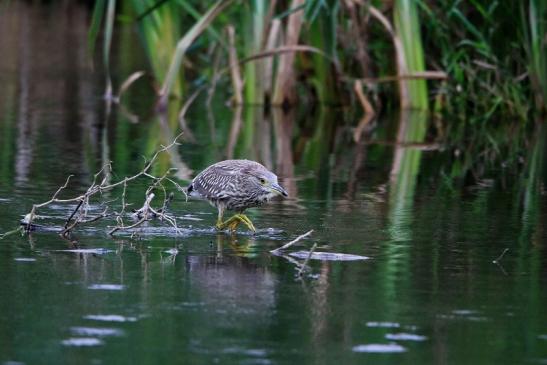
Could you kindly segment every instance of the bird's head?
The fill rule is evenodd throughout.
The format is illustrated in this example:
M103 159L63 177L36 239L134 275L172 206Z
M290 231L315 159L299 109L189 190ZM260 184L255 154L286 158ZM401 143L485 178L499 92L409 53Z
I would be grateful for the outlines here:
M278 182L277 176L269 171L263 171L253 176L254 184L256 188L260 189L262 195L266 195L268 199L270 199L276 196L282 196L287 197L288 193Z

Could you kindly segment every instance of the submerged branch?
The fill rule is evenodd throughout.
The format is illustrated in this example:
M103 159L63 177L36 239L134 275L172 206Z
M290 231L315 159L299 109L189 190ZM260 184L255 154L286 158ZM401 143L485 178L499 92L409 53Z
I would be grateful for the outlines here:
M307 257L301 267L297 274L300 278L307 267L309 261L312 256L313 253L317 247L317 243L314 243L314 244L310 250Z
M491 262L495 264L499 264L500 261L505 255L509 250L509 248L505 248L501 254L495 259Z
M1 240L16 233L20 233L24 232L24 227L22 226L19 227L13 230L6 232L2 234L0 234L0 240Z

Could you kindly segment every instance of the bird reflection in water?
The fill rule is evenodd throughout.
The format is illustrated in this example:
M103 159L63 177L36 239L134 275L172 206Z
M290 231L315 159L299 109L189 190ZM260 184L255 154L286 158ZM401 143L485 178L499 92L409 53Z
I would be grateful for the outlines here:
M216 237L216 250L210 258L214 259L214 262L221 263L223 260L225 255L252 258L259 256L260 252L260 248L256 241L255 235L243 236L241 235L237 236L233 235L217 234Z

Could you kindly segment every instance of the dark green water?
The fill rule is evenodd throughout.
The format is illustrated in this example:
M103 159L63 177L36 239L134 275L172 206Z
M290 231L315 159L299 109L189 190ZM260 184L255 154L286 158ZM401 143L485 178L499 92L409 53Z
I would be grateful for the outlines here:
M219 102L208 108L200 98L186 117L189 129L181 146L159 160L153 171L158 176L170 166L179 167L179 178L191 176L211 163L231 156L257 159L277 172L292 198L248 212L259 230L254 237L243 230L234 236L216 233L212 228L217 213L204 202L186 202L178 192L169 212L176 214L182 234L157 222L137 230L138 236L108 236L111 219L77 229L70 241L52 232L12 235L0 241L0 364L73 363L111 364L116 363L258 364L301 363L488 364L547 363L547 301L546 202L543 181L545 144L538 140L528 151L523 176L506 180L503 170L469 183L455 183L440 174L453 152L424 149L411 142L422 142L428 119L416 113L381 119L366 143L355 144L351 139L353 123L335 126L347 111L302 109L286 116L278 112L265 115L258 109L232 110L224 106L222 91L218 91ZM113 162L112 182L138 171L157 146L169 143L179 131L177 120L163 120L151 113L151 89L145 82L135 84L123 102L129 112L116 107L108 114L102 101L103 77L89 70L85 54L86 10L75 6L46 9L15 5L0 15L0 166L0 233L16 228L19 220L36 203L47 200L71 173L74 177L64 197L82 192L105 161ZM350 262L310 261L310 271L299 280L294 259L272 255L268 252L312 228L316 231L290 251L307 250L316 242L320 251L364 255L370 260ZM126 56L117 58L115 79L147 66L137 51ZM75 206L55 204L40 211L48 225L59 226ZM137 207L143 202L147 180L139 180L127 190L127 199ZM103 195L105 201L120 197L120 190ZM507 248L498 265L492 262ZM140 117L134 124L127 113Z

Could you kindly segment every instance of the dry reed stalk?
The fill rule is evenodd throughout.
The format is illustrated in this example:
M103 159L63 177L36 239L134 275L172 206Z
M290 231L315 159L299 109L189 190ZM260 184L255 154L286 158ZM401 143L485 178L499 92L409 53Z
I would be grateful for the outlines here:
M270 97L272 93L273 69L274 66L272 57L267 57L263 64L263 82L264 94ZM271 25L264 51L266 52L270 52L275 49L279 41L280 30L281 25L281 21L277 19L272 19Z
M236 105L243 105L243 82L240 71L236 48L235 47L235 30L233 25L227 26L227 30L229 41L229 59L231 75L232 83L234 92L234 96L233 103Z
M407 66L404 50L401 40L396 33L388 19L377 9L373 6L369 6L369 13L380 22L388 33L391 36L395 51L395 55L397 67L397 74L400 79L399 80L400 107L403 109L409 108L410 104L408 85L406 81L400 77L407 74L408 67Z
M295 74L293 64L294 64L295 54L291 52L283 55L280 58L272 105L291 105L296 101L295 82ZM292 13L289 17L285 34L286 34L285 45L288 46L297 46L304 17L304 10L303 8ZM290 8L293 9L297 9L303 7L305 0L292 0Z
M354 1L350 0L346 0L344 3L349 13L351 21L351 33L355 42L356 52L356 57L360 65L363 76L365 76L369 73L370 69L369 64L369 57L366 49L367 39L366 41L367 32L363 32L363 25L361 24L368 22L368 17L361 20L357 10L357 5Z
M156 108L160 111L165 111L167 108L168 99L172 88L179 73L183 60L183 58L187 50L193 42L212 22L216 17L219 14L230 4L232 0L219 0L210 8L178 42L169 67L159 94L159 100Z
M368 84L373 84L389 82L409 80L419 80L423 79L430 80L444 80L448 79L448 75L442 71L424 71L420 72L416 72L394 76L388 76L373 78L349 79L345 80L358 80Z

